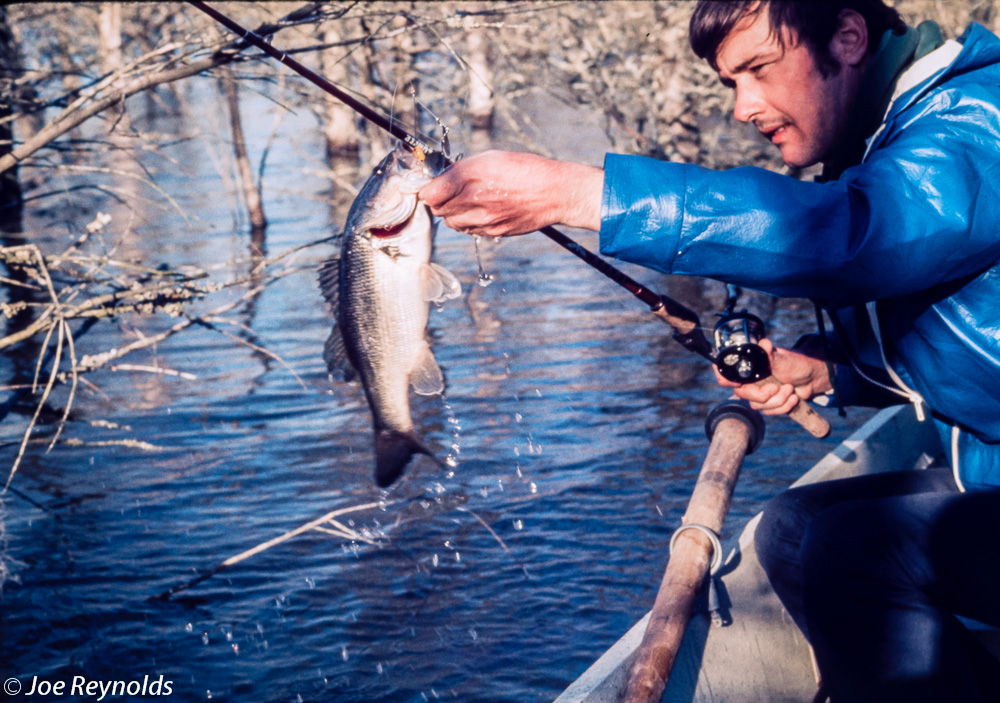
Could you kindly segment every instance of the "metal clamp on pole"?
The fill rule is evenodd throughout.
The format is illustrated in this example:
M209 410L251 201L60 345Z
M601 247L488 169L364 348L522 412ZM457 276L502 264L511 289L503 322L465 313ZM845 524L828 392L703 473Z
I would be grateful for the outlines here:
M726 623L723 614L723 607L721 595L722 589L721 580L716 576L723 564L722 547L719 535L713 530L705 525L694 523L689 523L681 526L676 530L670 540L669 549L672 555L675 542L682 532L689 529L694 529L706 535L710 539L712 550L712 558L707 579L707 601L702 612L708 612L713 627L723 627Z
M710 575L715 575L721 567L722 563L722 548L719 535L712 529L704 525L694 523L690 523L679 526L672 536L669 545L670 552L673 553L675 543L680 534L689 529L694 529L699 531L708 536L712 547L712 558L710 568Z

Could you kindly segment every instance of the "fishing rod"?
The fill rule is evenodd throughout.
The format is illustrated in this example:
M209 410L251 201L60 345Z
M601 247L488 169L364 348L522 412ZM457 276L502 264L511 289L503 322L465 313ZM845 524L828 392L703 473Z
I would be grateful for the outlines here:
M552 226L544 226L540 232L629 292L648 306L651 312L671 326L673 338L686 348L715 364L727 379L740 383L781 383L772 376L767 356L756 344L763 335L763 322L744 311L740 313L727 312L715 327L715 346L706 338L697 314L674 299L655 293ZM370 122L407 144L421 160L430 159L442 169L452 164L452 159L443 150L433 148L391 120L291 57L285 52L272 46L268 40L243 26L200 0L186 0L193 6L208 15L252 45L274 58L348 106ZM825 437L830 431L829 423L804 402L799 402L788 415L816 437Z

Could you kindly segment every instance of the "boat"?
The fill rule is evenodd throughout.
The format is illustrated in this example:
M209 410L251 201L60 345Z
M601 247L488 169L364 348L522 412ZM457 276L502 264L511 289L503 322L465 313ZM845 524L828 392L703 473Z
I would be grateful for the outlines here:
M752 542L760 514L747 522L719 573L728 605L727 625L713 626L708 613L694 614L686 631L662 699L663 703L803 703L817 699L818 676L809 646L780 603L757 560ZM931 422L919 422L911 405L883 409L810 469L792 485L799 485L891 470L920 470L944 453ZM629 673L649 620L649 612L560 695L554 703L618 703L626 691ZM1000 631L972 621L962 621L1000 659Z

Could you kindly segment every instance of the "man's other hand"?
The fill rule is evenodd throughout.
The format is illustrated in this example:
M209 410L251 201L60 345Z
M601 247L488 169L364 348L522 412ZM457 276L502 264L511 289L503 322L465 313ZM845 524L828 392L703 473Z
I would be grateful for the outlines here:
M780 384L737 384L723 378L717 368L713 366L718 383L723 386L733 388L735 395L748 401L753 409L761 411L765 415L787 414L802 400L808 400L820 394L827 392L831 387L827 366L824 360L775 346L766 338L760 341L760 346L768 354L773 376Z

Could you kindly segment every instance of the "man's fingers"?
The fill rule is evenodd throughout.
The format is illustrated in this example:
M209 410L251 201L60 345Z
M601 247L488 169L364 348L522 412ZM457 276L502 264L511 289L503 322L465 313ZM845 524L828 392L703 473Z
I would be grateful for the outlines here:
M799 398L790 384L764 384L760 385L748 384L737 387L734 392L739 397L748 401L753 409L758 410L767 415L775 415L787 413L798 403Z
M461 193L464 184L453 170L455 166L453 165L436 177L418 192L418 198L428 204L436 216L448 212L446 207L440 214L437 210Z

